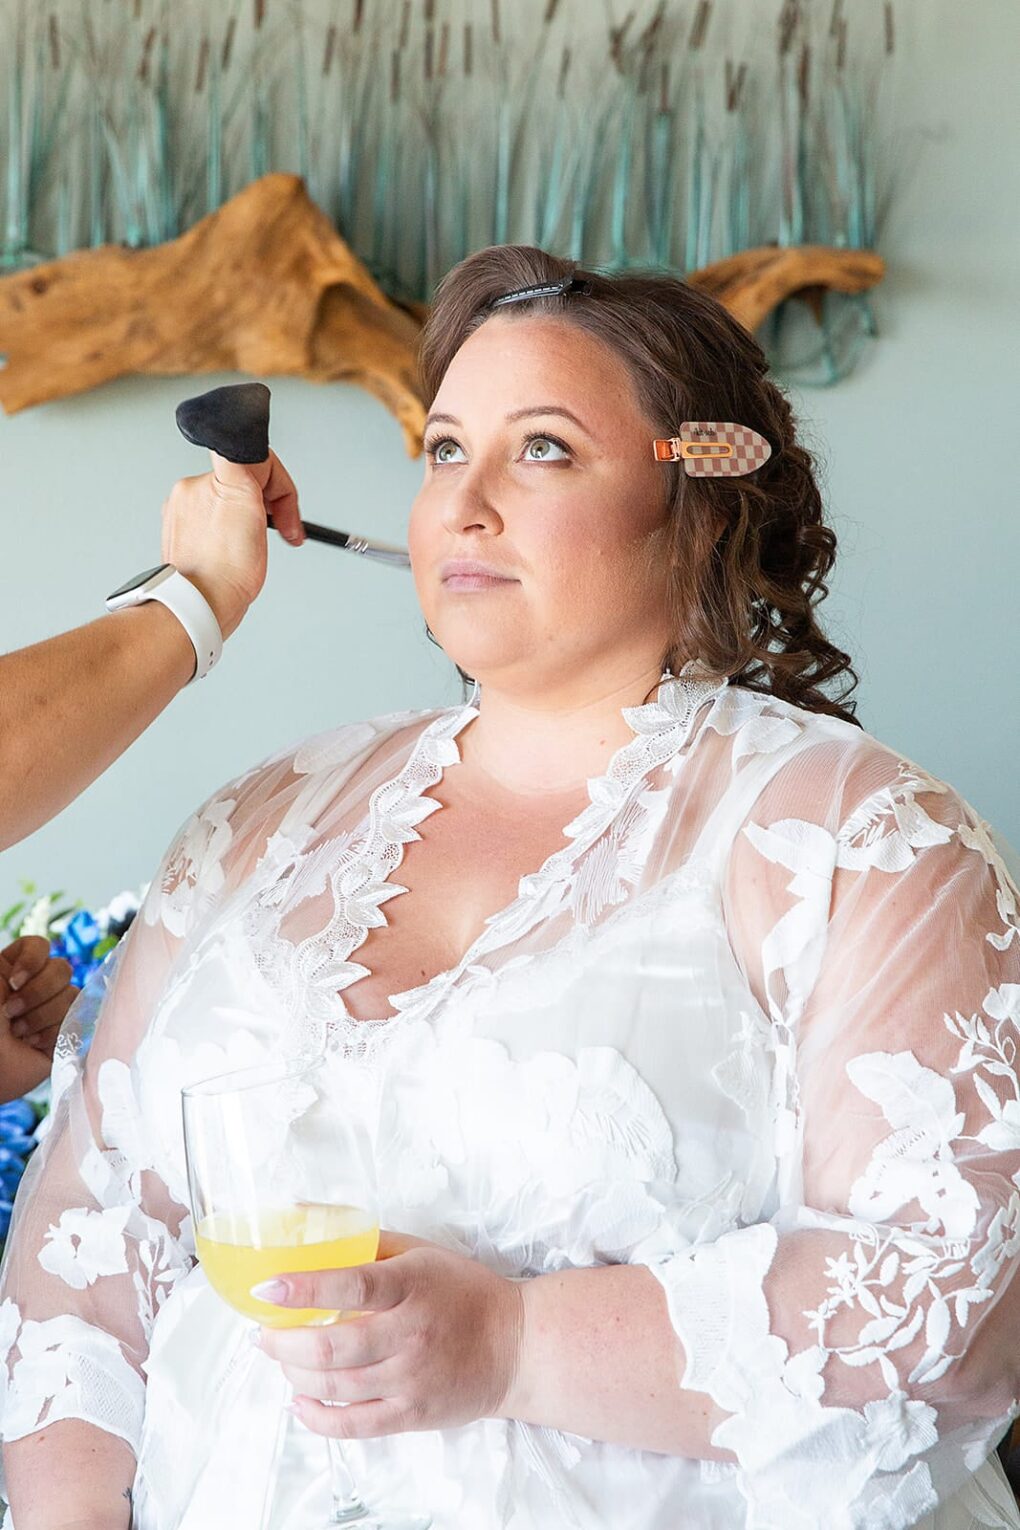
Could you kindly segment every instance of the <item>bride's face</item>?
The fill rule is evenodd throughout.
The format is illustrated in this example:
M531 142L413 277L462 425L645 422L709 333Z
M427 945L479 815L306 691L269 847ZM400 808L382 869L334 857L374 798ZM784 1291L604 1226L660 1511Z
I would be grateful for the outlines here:
M626 364L609 348L569 323L555 318L495 316L473 333L455 355L444 377L425 428L425 477L410 514L409 547L418 596L429 627L448 655L471 675L519 691L559 685L573 675L599 676L612 688L657 665L668 646L665 471L651 456L655 429L642 413ZM447 565L465 561L485 566L500 578L459 577Z

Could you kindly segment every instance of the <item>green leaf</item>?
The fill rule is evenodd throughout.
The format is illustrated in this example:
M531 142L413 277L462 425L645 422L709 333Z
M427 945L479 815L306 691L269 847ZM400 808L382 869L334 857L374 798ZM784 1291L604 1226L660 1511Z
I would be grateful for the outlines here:
M13 905L0 916L0 928L13 932L28 906L27 900L23 900Z

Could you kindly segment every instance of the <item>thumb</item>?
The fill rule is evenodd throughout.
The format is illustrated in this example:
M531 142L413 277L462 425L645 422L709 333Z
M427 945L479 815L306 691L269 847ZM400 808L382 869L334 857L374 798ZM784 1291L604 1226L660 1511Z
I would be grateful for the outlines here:
M269 479L272 467L271 460L267 458L264 462L253 464L237 463L210 451L213 476L219 485L232 490L257 491L260 496Z

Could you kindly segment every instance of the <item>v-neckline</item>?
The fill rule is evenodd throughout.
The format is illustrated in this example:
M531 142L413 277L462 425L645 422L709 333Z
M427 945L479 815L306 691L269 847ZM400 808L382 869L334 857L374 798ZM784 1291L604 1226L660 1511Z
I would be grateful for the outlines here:
M661 681L655 699L620 711L634 735L614 751L603 773L587 780L588 805L562 829L566 843L551 853L537 870L520 877L516 896L486 919L483 928L457 961L422 984L387 996L394 1013L378 1017L354 1017L343 1002L343 991L372 972L351 958L367 937L369 928L387 923L379 904L409 890L391 880L403 860L404 846L420 838L413 825L444 806L437 799L425 796L462 757L456 738L481 710L473 702L441 713L420 731L401 770L373 791L363 827L350 850L349 869L360 863L368 874L360 897L372 905L376 917L364 923L346 953L347 978L335 990L342 1012L339 1022L360 1029L363 1037L383 1031L438 999L482 955L505 944L510 935L499 936L500 927L521 935L541 918L541 892L561 881L581 856L608 830L651 771L671 758L685 745L698 709L728 683L708 674L693 660L676 676ZM530 903L534 919L520 925Z

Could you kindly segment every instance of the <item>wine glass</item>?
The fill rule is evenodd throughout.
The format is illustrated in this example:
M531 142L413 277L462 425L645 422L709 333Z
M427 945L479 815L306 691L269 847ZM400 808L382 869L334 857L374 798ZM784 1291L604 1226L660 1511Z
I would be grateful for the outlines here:
M251 1296L251 1286L288 1272L309 1272L356 1266L376 1259L379 1229L373 1155L361 1101L343 1086L343 1068L319 1058L271 1064L220 1075L182 1089L185 1147L197 1253L212 1288L240 1314L268 1327L322 1326L357 1314L314 1308L283 1308ZM369 1508L354 1485L340 1441L328 1437L332 1506L328 1526L347 1525L360 1530L428 1530L432 1516Z

